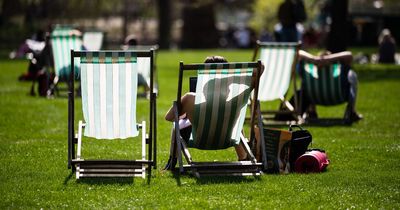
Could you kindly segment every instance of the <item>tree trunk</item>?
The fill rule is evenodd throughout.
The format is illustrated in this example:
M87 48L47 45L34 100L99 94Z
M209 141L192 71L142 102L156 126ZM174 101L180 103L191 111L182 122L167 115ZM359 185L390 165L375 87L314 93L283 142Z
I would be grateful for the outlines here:
M332 22L330 29L330 31L328 37L327 50L331 51L333 53L344 51L347 49L347 28L348 30L347 24L348 4L348 0L333 0L331 6L330 10L331 14Z
M170 14L171 8L171 1L169 0L158 0L158 14L159 18L158 29L158 37L159 47L163 49L167 49L170 47L171 33L171 12Z
M215 25L214 2L210 1L206 3L198 3L193 6L189 4L186 4L183 12L183 16L184 24L182 34L182 48L213 48L218 47L218 33Z

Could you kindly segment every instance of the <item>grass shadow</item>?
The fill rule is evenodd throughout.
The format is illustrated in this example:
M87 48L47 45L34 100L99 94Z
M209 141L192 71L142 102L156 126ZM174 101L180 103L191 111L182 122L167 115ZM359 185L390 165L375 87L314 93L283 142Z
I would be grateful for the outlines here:
M197 179L196 182L196 183L200 185L216 184L220 184L239 183L250 183L252 182L261 180L261 177L259 176L248 177L240 176L207 176L198 178L193 176L193 177Z
M82 178L78 180L77 179L77 183L82 183L92 185L113 185L117 184L122 185L131 185L135 183L134 180L134 178L130 177L122 177L120 178Z
M343 118L320 118L316 119L308 120L306 122L301 125L307 126L320 127L328 127L337 126L348 127L352 125L352 123L350 122L345 121Z
M64 186L68 184L68 182L72 180L76 180L76 182L79 183L94 185L113 185L117 184L122 185L129 185L134 184L134 179L136 178L130 177L109 177L111 178L105 177L95 177L91 178L87 177L85 178L81 178L77 180L75 179L74 174L75 174L72 170L65 178L63 184ZM150 183L150 180L148 180L147 183Z
M398 69L384 69L378 70L368 69L356 71L358 76L358 79L362 82L372 82L380 80L392 80L390 81L400 80L400 67L399 65Z

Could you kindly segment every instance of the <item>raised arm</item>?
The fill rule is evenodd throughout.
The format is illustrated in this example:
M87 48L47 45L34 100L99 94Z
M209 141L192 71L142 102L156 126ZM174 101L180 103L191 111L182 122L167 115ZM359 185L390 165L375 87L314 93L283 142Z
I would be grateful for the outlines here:
M299 50L299 60L302 61L306 61L314 63L318 62L319 58L318 57L311 54L303 50Z
M353 57L351 52L349 51L345 51L337 53L331 54L324 54L319 56L315 56L305 51L301 50L299 52L299 59L301 60L310 62L315 64L319 66L329 65L330 64L338 61L349 65L351 64Z
M332 54L324 55L323 54L320 58L323 62L327 63L331 63L339 61L345 64L346 64L350 65L352 61L353 57L351 52L349 51L344 51L342 52Z

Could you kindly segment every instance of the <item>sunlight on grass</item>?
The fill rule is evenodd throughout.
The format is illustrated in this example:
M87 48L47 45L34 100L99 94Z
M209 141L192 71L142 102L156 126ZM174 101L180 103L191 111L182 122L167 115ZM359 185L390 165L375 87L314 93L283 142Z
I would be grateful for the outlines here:
M325 149L331 161L325 173L315 174L265 175L258 178L250 177L213 177L202 179L186 176L177 177L173 173L160 171L168 159L171 124L164 120L164 115L176 97L179 61L201 63L209 55L222 55L230 61L248 61L252 56L252 50L231 51L223 50L209 50L189 51L160 51L157 57L159 93L157 100L158 136L158 165L149 184L144 179L92 179L76 181L74 176L67 167L67 98L48 99L29 96L31 82L18 82L17 77L27 69L27 61L23 60L10 61L4 60L0 61L0 160L2 164L0 168L0 193L2 197L0 209L100 209L121 209L134 208L157 209L308 209L400 209L400 175L399 171L400 149L399 97L400 83L400 67L383 65L353 65L360 79L357 108L364 116L363 120L350 126L304 126L313 134L313 143L311 147ZM84 148L85 155L96 157L124 157L137 148L137 142L127 145L125 140L117 142L88 140ZM192 156L197 160L236 159L233 148L220 152L209 152L194 150ZM345 105L331 107L318 107L319 115L323 117L343 117ZM146 119L148 109L138 109L139 119ZM264 104L274 109L277 104ZM78 105L76 116L82 115Z

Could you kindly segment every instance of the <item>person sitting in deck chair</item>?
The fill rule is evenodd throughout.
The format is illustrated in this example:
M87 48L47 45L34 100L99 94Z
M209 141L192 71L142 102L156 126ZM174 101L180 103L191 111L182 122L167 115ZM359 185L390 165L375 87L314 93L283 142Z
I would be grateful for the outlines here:
M179 123L180 133L182 137L185 141L188 141L190 137L192 129L191 124L193 117L195 97L195 92L189 92L182 96L181 99L182 109L182 113L179 113ZM239 160L247 160L247 154L242 144L240 144L234 147L237 154ZM227 63L227 61L224 57L220 56L210 56L205 59L204 63ZM165 120L173 122L175 115L174 117L173 107L171 107L165 115ZM256 85L253 76L252 86ZM257 128L255 131L257 137L259 132ZM264 71L261 71L261 75L262 73ZM172 135L174 135L174 131Z
M353 57L351 52L345 51L333 54L328 51L322 52L319 56L315 56L308 53L306 51L300 50L299 53L299 62L303 62L301 61L313 63L318 67L328 66L333 63L338 62L345 66L350 67ZM358 82L357 75L354 71L349 68L347 75L347 80L349 85L349 89L348 104L346 108L346 114L345 119L352 122L360 120L363 118L361 114L357 113L355 106L356 105L356 101ZM318 116L316 110L316 104L314 104L305 97L301 97L302 105L302 114L306 114L308 118L312 119L312 118L316 119Z

